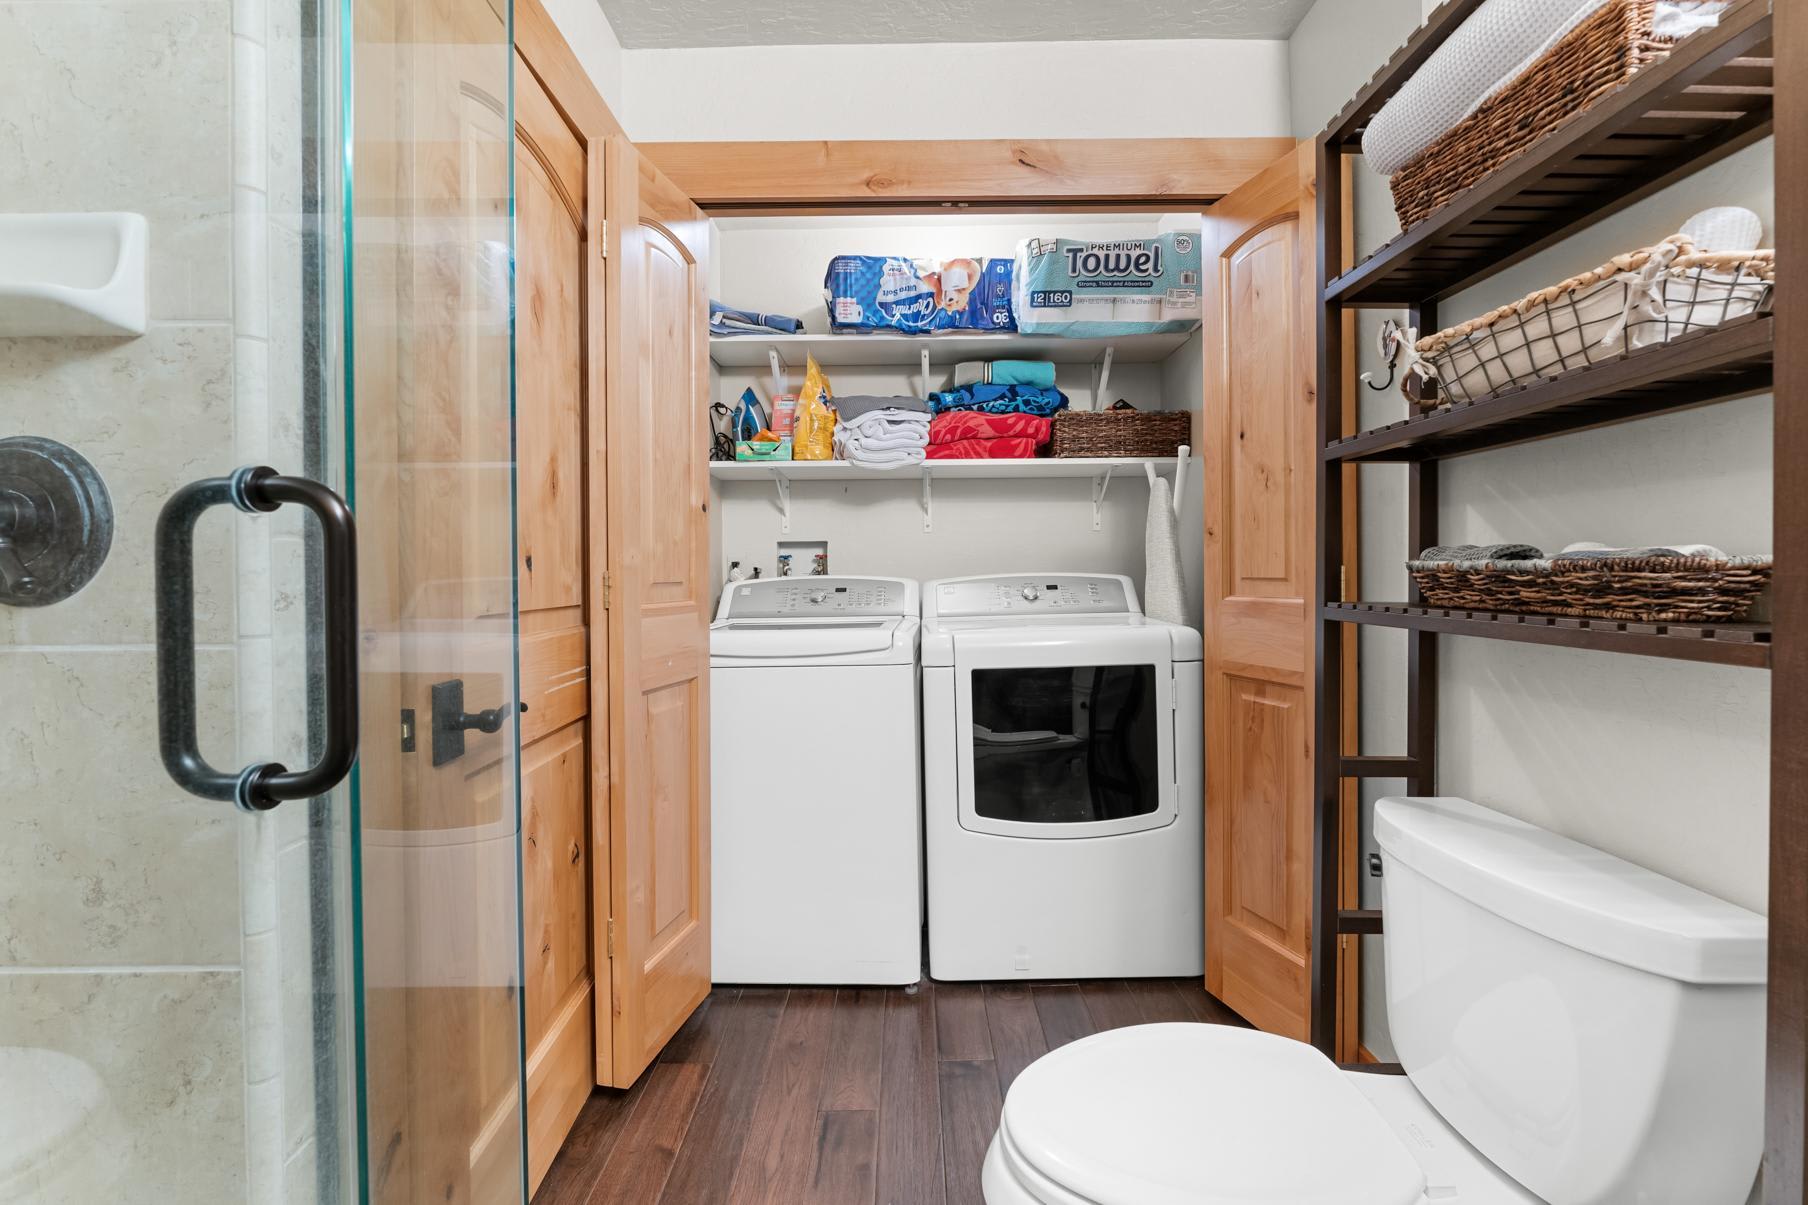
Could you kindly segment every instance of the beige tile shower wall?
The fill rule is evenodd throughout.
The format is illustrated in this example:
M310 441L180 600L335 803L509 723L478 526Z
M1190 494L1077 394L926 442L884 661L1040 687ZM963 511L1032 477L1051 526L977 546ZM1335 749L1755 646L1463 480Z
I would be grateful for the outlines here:
M83 1060L101 1076L123 1135L121 1171L154 1199L217 1202L309 1200L315 1180L307 811L296 804L255 820L182 794L157 762L151 539L157 509L179 485L251 462L302 471L301 165L302 29L296 0L12 0L0 3L0 75L17 101L0 114L0 207L13 211L125 209L149 218L151 329L140 339L0 339L0 432L41 434L71 444L97 465L117 507L114 548L97 579L69 601L40 609L0 609L0 674L14 703L0 713L0 779L8 783L0 874L0 1045L44 1045ZM306 756L306 653L301 519L212 514L199 525L196 554L200 729L208 757L221 767L274 757L295 766Z
M302 351L305 322L301 285L303 33L298 0L236 0L233 7L233 321L236 374L233 465L266 464L286 473L303 473ZM310 1199L316 1184L311 944L313 921L306 803L294 802L240 822L247 1199L259 1205ZM307 654L303 518L295 507L267 516L235 516L240 763L271 758L293 767L306 763Z
M1768 678L1765 672L1449 638L1441 652L1439 786L1573 837L1760 912L1767 906ZM1708 542L1732 552L1771 552L1771 398L1767 395L1451 461L1443 471L1440 535L1445 542L1527 541L1551 549L1584 538L1611 543ZM1671 233L1690 213L1713 204L1738 204L1757 210L1771 232L1772 146L1766 141L1705 170L1443 304L1440 321L1449 325ZM1372 6L1321 0L1297 30L1292 43L1294 132L1313 135L1418 25L1422 7L1413 0L1376 0ZM1405 587L1405 469L1379 465L1362 471L1363 594L1374 599L1401 597ZM1405 643L1399 633L1369 631L1361 642L1363 752L1398 752L1404 743ZM1359 168L1355 196L1359 251L1370 251L1398 231L1385 181ZM1380 941L1365 940L1363 1040L1382 1058L1392 1057L1385 1019ZM1363 425L1394 421L1407 413L1397 393L1362 392ZM1366 314L1358 349L1365 369L1377 366L1370 339L1377 316ZM1368 798L1403 788L1399 782L1369 783Z
M95 1125L111 1125L119 1188L87 1199L178 1200L206 1205L247 1200L239 821L230 808L193 801L169 781L157 760L150 554L152 525L161 502L182 482L232 467L238 423L233 316L233 35L229 0L0 0L0 72L9 102L0 111L0 209L23 211L131 210L150 219L150 329L141 339L0 339L0 433L58 437L91 459L107 481L118 516L113 551L99 577L70 601L39 609L0 609L0 781L7 782L0 866L0 1045L57 1051L90 1069L107 1099ZM241 750L235 530L225 516L210 516L199 531L197 636L203 749L220 764L235 764Z

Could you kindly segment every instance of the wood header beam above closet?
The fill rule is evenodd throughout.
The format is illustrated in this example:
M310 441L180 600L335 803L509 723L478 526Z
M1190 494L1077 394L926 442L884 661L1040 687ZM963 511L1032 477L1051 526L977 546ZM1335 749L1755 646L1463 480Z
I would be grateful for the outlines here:
M1126 139L668 142L643 144L640 148L677 185L711 213L830 211L993 206L1057 201L1077 207L1193 209L1207 206L1292 150L1294 140L1284 137Z

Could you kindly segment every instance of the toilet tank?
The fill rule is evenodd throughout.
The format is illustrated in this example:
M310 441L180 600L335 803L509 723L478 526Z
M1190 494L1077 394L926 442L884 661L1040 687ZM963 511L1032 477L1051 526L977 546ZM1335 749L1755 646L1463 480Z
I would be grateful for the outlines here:
M1449 798L1388 798L1376 805L1375 833L1383 855L1384 946L1389 1030L1401 1062L1419 1091L1457 1131L1500 1168L1551 1205L1743 1205L1754 1182L1762 1149L1766 919L1642 868L1465 800Z

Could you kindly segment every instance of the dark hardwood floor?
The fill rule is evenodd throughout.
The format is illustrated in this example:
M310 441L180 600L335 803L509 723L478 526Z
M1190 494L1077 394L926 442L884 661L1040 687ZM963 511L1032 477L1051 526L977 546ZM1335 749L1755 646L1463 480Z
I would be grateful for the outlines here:
M980 1170L1005 1093L1016 1074L1045 1051L1100 1030L1145 1022L1180 1021L1245 1024L1192 980L1116 980L1049 983L939 984L924 980L918 989L717 988L637 1083L627 1091L597 1090L533 1200L535 1205L981 1205Z

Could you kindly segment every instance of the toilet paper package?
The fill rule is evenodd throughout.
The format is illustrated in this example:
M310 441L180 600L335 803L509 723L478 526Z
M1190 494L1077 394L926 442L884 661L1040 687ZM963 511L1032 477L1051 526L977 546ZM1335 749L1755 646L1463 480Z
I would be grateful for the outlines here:
M830 261L823 285L832 331L896 330L914 333L946 331L1011 331L1017 329L1012 311L1011 258L932 260L890 256L840 255Z
M1019 330L1027 334L1087 337L1190 331L1200 325L1201 250L1194 234L1169 233L1149 238L1098 242L1056 238L1025 239L1017 248L1013 284L1013 306Z

